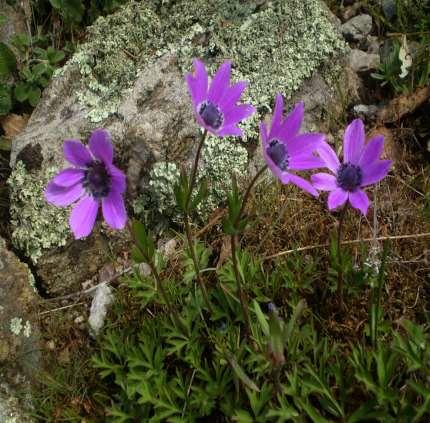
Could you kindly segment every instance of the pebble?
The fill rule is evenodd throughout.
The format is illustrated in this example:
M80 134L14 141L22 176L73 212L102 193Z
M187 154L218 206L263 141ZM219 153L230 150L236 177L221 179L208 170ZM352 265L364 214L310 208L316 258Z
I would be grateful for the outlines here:
M359 117L363 119L370 120L375 120L377 116L377 113L379 109L378 107L374 105L369 105L359 104L353 107L353 112L356 117Z
M74 319L74 323L78 325L84 322L85 320L84 316L80 315Z
M352 49L349 56L349 63L351 68L356 72L365 72L376 69L380 63L380 57L378 54L368 53L358 49Z
M371 32L372 28L372 16L365 14L361 14L352 18L346 22L341 26L341 31L343 35L347 41L361 41Z

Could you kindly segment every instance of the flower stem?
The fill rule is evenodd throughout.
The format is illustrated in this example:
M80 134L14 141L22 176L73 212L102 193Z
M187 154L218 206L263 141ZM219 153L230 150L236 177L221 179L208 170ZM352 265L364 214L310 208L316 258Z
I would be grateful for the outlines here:
M212 313L212 309L206 287L201 277L200 268L195 252L192 235L191 230L188 213L186 213L184 219L186 236L191 257L194 267L196 275L196 279L202 292L206 305L210 313Z
M187 195L186 207L186 212L189 213L189 209L190 203L192 196L192 192L194 188L197 172L198 165L201 153L205 140L207 136L207 130L205 129L200 140L196 154L191 173L189 187Z
M259 177L267 170L268 166L264 165L255 175L248 186L243 197L241 208L238 216L235 223L237 224L240 220L241 219L243 214L252 189Z
M184 218L185 228L186 237L187 237L188 246L193 263L196 275L196 279L202 292L208 310L212 313L212 309L206 287L201 277L200 271L200 267L196 255L190 222L190 204L194 187L196 181L198 165L204 143L207 136L207 130L205 129L201 137L196 154L192 168L185 206L185 214Z
M163 300L167 306L170 313L175 322L179 327L183 335L187 336L187 330L183 324L178 317L176 307L172 304L166 291L164 287L162 279L159 273L153 260L145 254L145 253L139 246L137 242L136 238L132 229L130 221L128 221L127 224L128 229L136 247L142 255L149 266L154 277L155 282L157 291L159 291Z
M243 312L244 316L246 331L248 335L251 334L251 325L250 321L248 303L246 298L246 294L244 292L242 288L241 277L238 266L236 251L236 240L235 235L231 235L230 239L231 245L231 249L233 268L237 285L237 292L239 297Z
M249 314L249 309L247 300L246 295L242 288L241 277L238 266L237 257L236 235L231 235L230 239L231 245L231 249L233 268L237 285L237 293L239 297L243 311L246 328L248 334L251 334L251 324ZM267 164L259 170L251 181L247 188L243 197L241 207L238 215L234 223L234 226L237 227L242 217L245 210L246 206L248 200L252 189L258 179L267 169Z
M339 220L337 235L337 244L338 264L339 268L338 269L338 275L337 292L340 303L343 308L344 303L343 294L343 289L344 281L343 274L342 255L341 250L342 228L343 224L346 213L347 204L346 202L340 213Z

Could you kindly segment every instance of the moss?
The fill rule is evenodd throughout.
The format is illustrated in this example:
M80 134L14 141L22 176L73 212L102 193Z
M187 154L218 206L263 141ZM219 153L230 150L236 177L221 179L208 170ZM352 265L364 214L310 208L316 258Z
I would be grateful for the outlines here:
M344 45L327 16L327 11L318 0L278 0L267 2L264 9L255 2L232 2L228 0L186 0L178 1L152 0L140 3L132 2L115 14L104 18L99 18L90 30L89 41L82 46L67 66L78 64L82 78L82 87L77 94L79 102L87 108L87 115L91 121L99 122L115 112L121 98L137 77L138 69L168 51L176 51L178 58L178 63L183 73L190 71L192 57L203 58L212 72L224 58L231 58L234 63L233 75L235 79L244 79L251 82L245 99L259 106L260 112L244 125L248 138L256 135L257 122L265 112L270 110L274 95L279 90L288 98L318 66L343 50Z
M8 180L10 188L11 202L11 224L13 228L12 237L13 245L20 250L35 263L42 254L43 250L59 246L64 246L70 233L68 225L68 213L67 209L60 209L50 205L46 201L44 197L43 191L48 181L58 170L53 168L48 168L39 180L26 170L25 165L20 161L18 161Z

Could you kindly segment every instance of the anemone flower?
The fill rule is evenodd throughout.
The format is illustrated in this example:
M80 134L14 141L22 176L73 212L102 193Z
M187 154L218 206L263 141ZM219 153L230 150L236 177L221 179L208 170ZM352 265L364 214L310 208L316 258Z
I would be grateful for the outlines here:
M45 197L48 202L59 207L66 207L76 202L70 215L69 224L76 239L88 236L93 229L98 212L100 203L105 221L111 228L120 229L124 228L127 218L123 197L126 187L126 179L124 173L113 164L113 148L109 132L103 129L97 129L92 132L89 141L89 149L77 140L66 140L63 147L65 159L74 166L61 171L50 181L45 190Z
M314 196L318 196L318 192L310 182L295 174L294 171L307 170L322 167L324 166L324 162L313 154L316 149L325 142L325 135L318 133L305 133L299 134L304 114L304 106L303 102L297 103L290 114L284 118L283 115L283 98L281 94L277 94L270 131L268 131L266 126L262 121L260 124L260 133L262 141L263 155L268 166L276 177L284 184L291 183L306 191Z
M357 118L347 126L344 136L343 147L343 163L340 162L336 154L329 145L325 144L318 149L318 153L324 161L326 166L333 174L319 173L312 175L311 180L316 189L323 191L330 191L328 198L328 208L331 210L343 205L348 200L351 206L359 210L364 215L368 214L369 198L362 188L378 182L386 176L392 164L391 160L379 160L383 148L384 136L375 136L365 146L365 131L363 121Z
M225 61L220 67L208 85L208 75L204 63L195 58L193 62L195 70L193 75L190 73L186 75L186 80L192 100L196 118L199 124L209 132L220 137L231 136L243 136L243 131L236 125L241 121L255 113L255 108L249 104L237 104L243 92L247 86L247 82L243 81L238 82L230 86L231 61Z

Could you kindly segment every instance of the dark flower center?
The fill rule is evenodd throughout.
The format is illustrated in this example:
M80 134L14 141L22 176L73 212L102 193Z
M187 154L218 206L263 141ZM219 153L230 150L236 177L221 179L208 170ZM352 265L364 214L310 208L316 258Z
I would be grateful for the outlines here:
M268 155L278 168L284 171L287 169L289 163L289 159L288 155L287 150L284 144L280 142L276 138L270 141L269 146L266 151Z
M339 168L337 174L337 183L339 187L346 191L353 192L361 185L362 179L362 172L360 167L349 163L343 163Z
M218 107L209 101L205 101L200 105L199 110L199 114L205 123L207 125L216 130L220 128L224 120L223 115Z
M111 178L105 166L102 162L94 161L86 168L84 183L83 184L85 188L93 197L97 199L105 197L108 195L111 187Z

